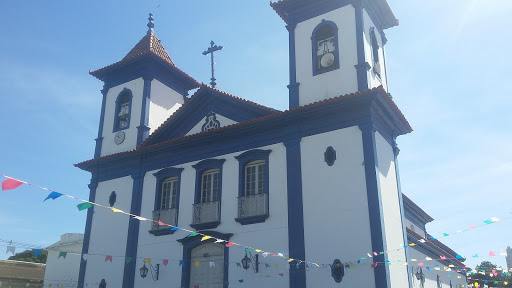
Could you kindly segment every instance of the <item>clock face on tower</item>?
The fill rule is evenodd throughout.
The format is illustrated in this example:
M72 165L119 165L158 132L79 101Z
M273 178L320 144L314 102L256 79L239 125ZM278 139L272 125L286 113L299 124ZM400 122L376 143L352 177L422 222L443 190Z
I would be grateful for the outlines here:
M119 145L124 142L125 138L125 133L122 131L120 131L116 133L114 138L114 142L118 145Z

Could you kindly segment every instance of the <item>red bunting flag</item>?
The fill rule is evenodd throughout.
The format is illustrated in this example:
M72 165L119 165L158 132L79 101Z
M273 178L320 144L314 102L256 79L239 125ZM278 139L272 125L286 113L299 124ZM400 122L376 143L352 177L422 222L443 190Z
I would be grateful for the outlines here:
M11 178L7 179L2 182L2 190L8 190L15 189L22 185L24 182L19 181Z
M112 264L112 256L111 255L107 255L105 258L105 261L104 262L110 261Z
M168 259L163 259L163 265L166 266L168 265Z
M226 243L226 247L229 247L235 244L231 242L230 241L227 245Z

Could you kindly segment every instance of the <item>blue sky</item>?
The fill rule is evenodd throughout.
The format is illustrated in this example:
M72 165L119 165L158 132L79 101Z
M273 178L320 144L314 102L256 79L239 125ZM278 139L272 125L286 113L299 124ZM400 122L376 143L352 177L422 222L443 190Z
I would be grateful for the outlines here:
M100 113L102 83L88 74L89 69L95 70L120 60L146 34L148 12L155 14L155 32L177 66L200 82L208 83L210 76L209 57L201 55L212 40L225 48L216 55L216 73L218 88L241 97L282 110L288 107L288 38L284 23L269 6L268 0L237 1L233 0L203 1L198 0L178 1L64 1L4 2L0 11L0 95L1 150L0 173L86 199L90 176L72 165L92 158ZM388 42L386 46L389 92L416 131L397 140L400 150L399 162L402 191L437 220L427 226L431 234L453 233L494 217L505 218L512 215L511 195L508 181L512 174L512 135L509 118L512 101L512 70L508 62L512 43L510 35L512 2L508 0L441 0L419 1L389 0L390 5L401 25L386 31ZM83 233L86 213L77 211L76 201L65 198L43 202L45 191L24 185L16 190L0 191L0 238L45 247L59 240L61 234L71 232ZM505 266L504 257L482 257L492 251L498 252L512 244L512 221L508 220L444 238L443 242L468 258L467 264L473 267L484 259ZM5 259L5 245L0 241L0 259ZM476 253L481 257L471 258Z

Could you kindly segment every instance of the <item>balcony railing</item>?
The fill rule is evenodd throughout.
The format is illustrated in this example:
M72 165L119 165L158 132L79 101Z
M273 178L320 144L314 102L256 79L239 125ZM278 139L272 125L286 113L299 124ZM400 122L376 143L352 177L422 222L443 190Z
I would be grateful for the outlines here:
M165 225L164 226L158 225L158 221L160 221L166 224L177 226L177 223L178 209L173 208L171 209L167 209L163 210L153 211L153 218L154 222L152 223L152 227L151 231L155 231L165 229L170 229L170 227Z
M262 193L263 194L258 194L247 196L238 197L238 219L259 216L268 215L268 194Z
M212 202L193 204L193 221L192 225L216 222L220 222L220 201L214 201Z

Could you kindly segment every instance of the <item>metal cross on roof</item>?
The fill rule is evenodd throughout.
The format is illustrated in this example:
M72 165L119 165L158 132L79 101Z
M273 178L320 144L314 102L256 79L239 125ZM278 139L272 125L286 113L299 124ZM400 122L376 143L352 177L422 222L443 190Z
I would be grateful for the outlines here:
M215 81L216 79L214 75L214 52L222 49L224 47L215 45L214 41L212 40L210 43L211 46L205 51L201 54L206 55L211 54L211 66L212 74L211 83L210 81L211 86L215 88L216 87L216 83Z

